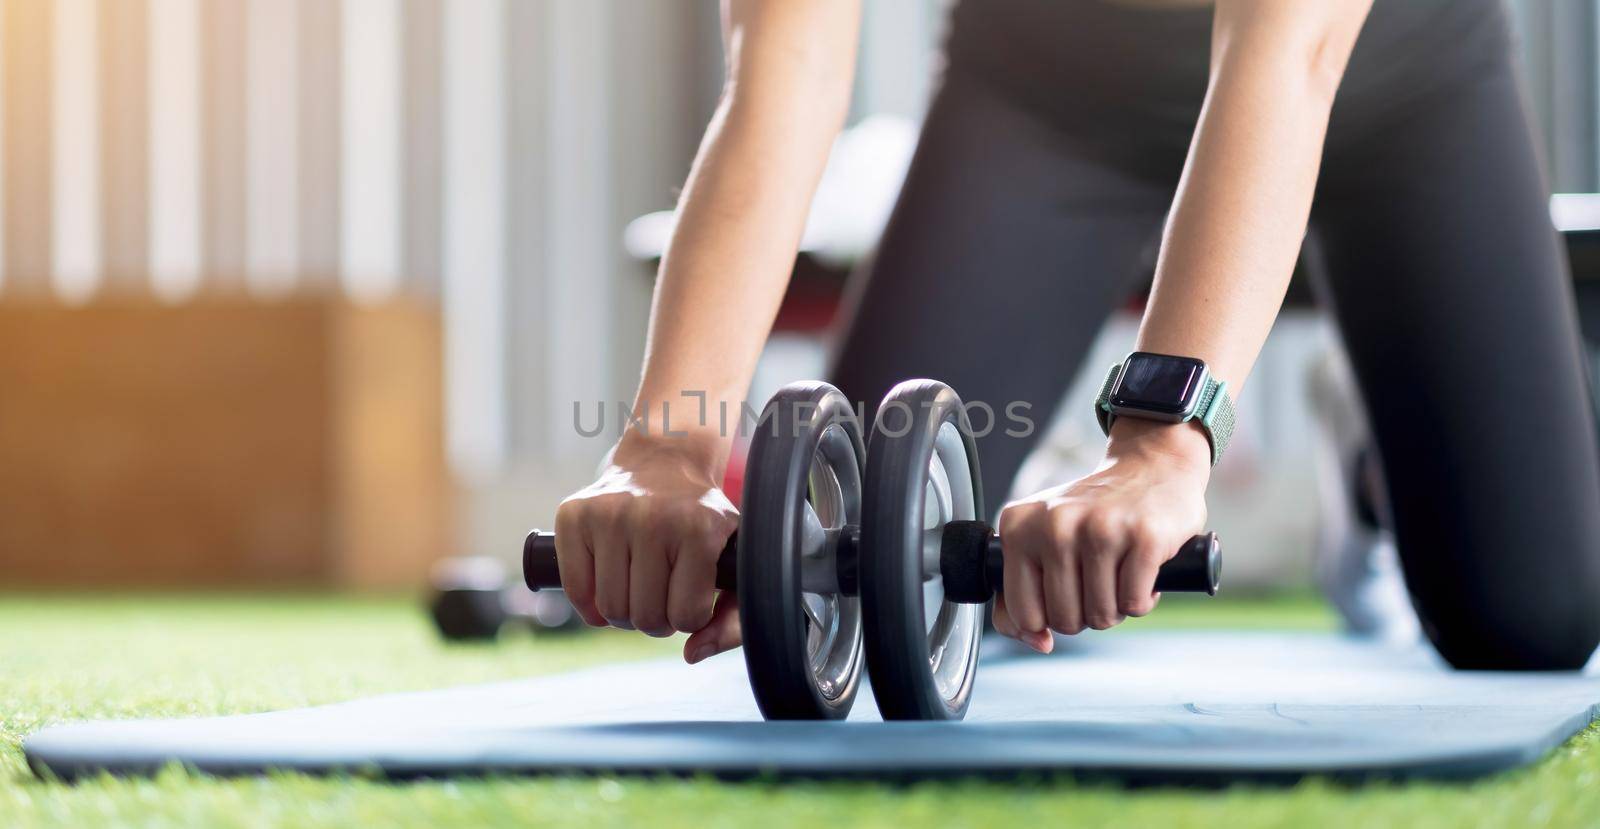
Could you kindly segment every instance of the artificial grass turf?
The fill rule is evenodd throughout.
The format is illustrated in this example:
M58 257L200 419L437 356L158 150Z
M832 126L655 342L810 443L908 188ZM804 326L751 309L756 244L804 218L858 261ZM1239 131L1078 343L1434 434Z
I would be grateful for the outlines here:
M84 718L199 715L256 711L329 702L391 691L437 687L565 670L601 661L675 655L678 643L611 631L568 637L515 636L494 646L444 646L434 637L413 599L316 596L140 596L0 597L0 826L463 826L497 825L834 827L864 824L902 827L999 825L1212 826L1600 826L1600 729L1591 729L1533 768L1469 784L1385 784L1348 788L1314 780L1289 788L1236 787L1224 790L1128 789L1056 778L1014 783L932 783L900 787L866 783L747 784L626 778L466 779L397 784L355 777L320 779L286 773L263 778L213 779L173 768L153 779L95 779L72 785L35 780L23 764L21 738L49 723ZM1157 615L1125 625L1126 636L1153 628L1194 627L1328 629L1333 619L1315 600L1303 595L1272 598L1229 597L1227 603L1169 596Z

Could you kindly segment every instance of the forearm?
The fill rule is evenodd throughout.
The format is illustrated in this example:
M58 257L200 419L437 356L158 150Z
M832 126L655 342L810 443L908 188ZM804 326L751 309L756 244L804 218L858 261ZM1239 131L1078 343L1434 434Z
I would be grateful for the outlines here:
M812 5L801 20L784 4L732 3L726 32L730 80L710 124L680 201L677 222L660 267L648 334L646 360L634 408L658 416L670 405L672 431L686 431L711 466L720 467L756 362L786 288L812 196L847 107L855 38L854 2L831 1Z
M725 407L734 418L786 288L805 219L807 205L827 147L826 138L781 135L776 123L743 123L731 100L725 98L708 130L704 146L680 202L678 221L660 268L652 310L645 363L635 407L660 417L664 406L671 406L673 431L698 431L701 404L708 410L705 438L716 447L724 444L718 418Z
M1331 10L1264 0L1218 3L1209 88L1162 243L1153 291L1139 332L1139 350L1199 357L1236 395L1245 382L1280 307L1304 237L1334 93L1366 11L1364 1ZM1118 431L1149 432L1144 424L1131 424ZM1192 430L1178 430L1179 438L1196 444Z
M1209 87L1164 236L1154 288L1137 341L1141 350L1201 358L1236 391L1243 384L1279 308L1304 234L1335 90L1366 12L1366 0L1217 0ZM1069 635L1088 627L1105 628L1153 609L1158 566L1206 522L1204 494L1213 457L1202 429L1126 416L1113 425L1104 462L1091 475L1011 504L1001 513L999 533L1006 539L1006 593L995 606L995 627L1045 652L1053 646L1046 629Z

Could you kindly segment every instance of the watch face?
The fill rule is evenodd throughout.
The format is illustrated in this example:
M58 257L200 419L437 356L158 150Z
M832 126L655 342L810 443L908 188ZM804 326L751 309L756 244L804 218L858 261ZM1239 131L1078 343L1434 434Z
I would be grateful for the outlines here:
M1197 359L1137 352L1128 357L1110 397L1112 408L1127 408L1176 415L1185 414L1195 402L1205 370L1204 363Z

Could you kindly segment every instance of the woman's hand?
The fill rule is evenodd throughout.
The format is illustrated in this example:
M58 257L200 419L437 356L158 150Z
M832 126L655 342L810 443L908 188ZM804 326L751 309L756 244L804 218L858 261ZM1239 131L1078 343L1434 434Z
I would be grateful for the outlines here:
M1104 462L1087 477L1010 504L1001 512L998 529L1005 542L1005 592L994 607L995 628L1045 654L1054 647L1050 631L1072 636L1086 628L1107 629L1129 617L1149 614L1160 597L1153 592L1157 571L1206 521L1204 494L1210 472L1210 452L1205 435L1195 425L1158 423L1125 418L1116 421Z
M676 222L660 267L647 338L645 366L634 409L699 413L704 428L706 408L738 411L788 283L812 197L849 106L862 0L726 0L722 5L726 83L678 203ZM690 631L685 657L693 663L739 644L737 605L731 592L715 597L715 562L737 523L736 511L719 489L727 447L726 436L677 437L629 432L600 478L562 503L556 521L558 562L567 594L586 623L635 628L657 636Z
M556 514L557 553L564 590L581 617L590 625L636 629L660 638L680 631L693 634L685 645L685 658L692 663L739 644L737 605L732 594L717 595L714 587L717 559L738 524L738 512L720 489L720 452L700 450L691 439L639 436L630 432L595 482L564 500Z

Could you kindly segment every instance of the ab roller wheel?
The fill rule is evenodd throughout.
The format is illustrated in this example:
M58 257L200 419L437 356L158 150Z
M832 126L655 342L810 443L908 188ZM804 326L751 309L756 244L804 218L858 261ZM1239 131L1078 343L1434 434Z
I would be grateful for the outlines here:
M961 719L971 701L986 605L1003 587L1003 547L985 518L975 446L960 398L946 385L925 379L897 385L880 407L869 450L863 450L862 430L849 400L824 382L786 385L766 406L753 434L746 471L740 527L719 557L716 588L738 592L746 667L757 704L767 719L841 719L849 713L866 667L881 714L887 719ZM1220 549L1214 534L1193 537L1158 573L1157 591L1215 593L1220 575ZM533 531L524 541L524 579L531 590L561 588L554 534Z
M767 719L839 719L849 714L863 671L861 605L856 593L855 542L861 519L864 460L862 430L851 405L838 390L824 383L797 383L784 387L769 401L754 429L746 468L739 528L719 558L716 587L740 595L740 623L748 675L759 708ZM524 542L524 577L531 590L560 589L554 534L533 531Z
M960 399L947 385L929 380L912 380L893 388L880 407L868 454L866 519L862 527L862 600L871 633L866 649L874 696L885 719L961 719L970 701L984 619L984 604L960 604L947 599L940 561L945 527L953 521L983 521L982 494L975 447Z
M860 426L848 401L838 390L820 382L787 385L768 403L752 437L744 487L737 550L737 584L745 659L758 706L767 719L837 719L846 716L854 700L863 666L861 601L840 589L840 538L853 534L861 519L864 448Z
M933 380L911 380L894 387L880 406L869 449L861 545L861 593L866 624L866 654L874 695L883 718L894 720L962 719L971 701L987 604L1003 587L1003 547L985 518L976 446L961 400L950 387ZM1160 569L1155 587L1157 592L1202 592L1214 595L1220 579L1220 547L1214 533L1194 537Z

